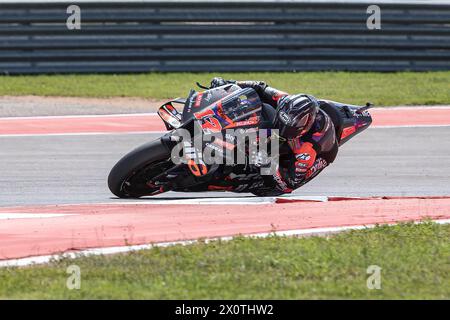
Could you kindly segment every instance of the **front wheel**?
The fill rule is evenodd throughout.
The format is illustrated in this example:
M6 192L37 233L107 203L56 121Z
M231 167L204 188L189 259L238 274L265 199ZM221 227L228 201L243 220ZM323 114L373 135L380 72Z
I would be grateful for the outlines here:
M158 191L160 187L150 186L146 183L153 177L172 167L174 165L170 159L170 150L162 143L161 138L157 140L147 143L135 149L124 156L112 169L108 178L108 187L113 194L120 198L138 198L147 195L152 195Z

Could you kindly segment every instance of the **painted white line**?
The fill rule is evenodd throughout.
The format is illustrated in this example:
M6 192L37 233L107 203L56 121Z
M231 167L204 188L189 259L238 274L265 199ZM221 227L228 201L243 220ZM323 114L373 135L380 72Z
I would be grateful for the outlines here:
M450 106L448 105L433 105L429 106L396 106L376 107L368 109L370 114L370 110L382 111L391 110L428 110L432 109L445 110L449 110Z
M139 200L139 202L142 201L142 204L161 204L165 205L176 204L181 204L188 205L186 204L205 205L250 205L273 204L279 199L299 200L306 201L311 201L324 202L328 201L328 196L302 196L290 195L292 196L268 197L256 197L236 198L232 197L214 198L183 199L178 199L170 200L168 199L160 200L157 198L145 200ZM126 205L132 204L137 204L137 202L129 202L121 201L113 204Z
M366 197L334 195L326 196L311 196L283 195L285 196L271 197L258 197L254 196L242 197L227 197L215 198L211 197L195 198L156 198L150 198L132 199L125 201L123 199L115 198L110 198L114 201L108 202L74 203L54 204L39 205L38 207L43 210L48 209L73 207L98 206L116 206L114 205L125 206L154 205L221 205L225 204L236 205L250 205L275 204L277 200L297 200L319 202L325 202L329 201L329 198L344 198L349 201L362 199L375 200L384 200L382 196ZM0 207L0 210L4 209L9 210L22 210L33 206L13 206L11 207ZM413 198L421 199L422 196L409 196L404 199Z
M151 134L161 134L161 135L167 132L168 131L131 131L129 132L91 132L69 133L54 133L32 134L1 134L0 132L0 138L3 137L7 138L22 137L43 137L50 136L48 137L61 136L82 136L105 135L128 135Z
M254 196L244 197L220 197L214 198L210 197L198 198L187 198L183 199L177 198L170 199L170 198L161 199L157 198L144 198L125 201L121 199L117 199L117 201L111 202L86 203L80 204L81 203L71 204L64 204L58 205L58 207L67 206L88 206L97 205L106 206L123 205L127 206L146 205L250 205L273 204L275 203L277 199L285 199L296 200L311 201L324 202L328 201L328 196L305 196L289 195L291 196L267 197L258 197ZM47 205L51 207L53 205Z
M154 248L155 247L167 247L177 245L188 245L197 243L199 240L186 240L182 241L178 241L149 244L125 246L98 248L89 249L66 253L53 255L39 256L15 259L5 260L0 261L0 267L20 267L38 264L44 264L64 258L68 258L73 259L84 256L88 256L105 255L131 252ZM377 225L356 225L352 226L330 227L291 230L239 235L248 238L265 238L271 236L306 236L321 235L353 230L360 230L373 228ZM235 238L235 236L226 236L207 239L201 241L207 243L215 241L229 241ZM439 224L446 224L450 223L450 219L442 219L433 221ZM389 223L389 225L395 225L398 223ZM418 224L424 222L415 222Z
M157 112L153 112L151 113L145 113L123 114L108 114L84 115L71 115L49 116L35 116L7 117L2 117L1 116L0 121L17 120L30 120L53 119L65 119L88 118L95 118L118 117L125 117L148 116L157 116Z
M149 112L147 113L109 114L98 114L88 115L84 114L78 115L69 115L47 116L31 116L9 117L0 117L0 121L17 120L29 120L52 119L64 119L87 118L94 118L117 117L124 117L149 116L158 116L157 112ZM371 108L370 110L380 111L399 110L428 110L432 109L443 110L450 110L450 106L441 106L407 106L379 107Z
M143 113L124 113L102 114L79 114L55 116L38 116L6 117L0 117L0 121L17 120L29 120L52 119L65 119L88 118L120 118L146 116L158 116L157 112L147 112ZM450 110L450 106L441 106L413 106L383 107L379 107L371 108L370 110L380 111L399 110L433 110L431 109L440 110Z
M71 216L75 214L73 214L43 213L0 213L0 220L22 219L35 219L50 218L66 216Z
M27 134L0 134L0 138L4 137L4 138L27 137L44 137L49 136L47 137L60 136L84 136L107 135L129 135L152 134L163 134L168 132L166 131L132 131L130 132L92 132L70 133L61 133ZM444 127L450 127L450 123L449 125L409 125L387 126L371 126L367 129L377 129L408 128L421 128Z
M175 199L171 200L167 199L162 199L160 200L156 198L154 199L131 201L129 202L125 201L121 201L109 203L102 203L108 205L254 205L271 204L275 203L275 198L260 198L256 197L242 198L231 198L210 198L188 199Z
M429 125L379 125L371 126L367 129L372 129L370 128L377 129L381 129L400 128L420 128L439 127L450 127L450 124L437 125L431 124Z
M169 131L156 131L150 130L148 131L140 131L118 132L89 132L67 133L53 133L21 134L0 134L0 138L29 137L43 137L50 136L48 137L59 136L84 136L107 135L129 135L152 134L164 134ZM387 125L377 125L371 126L367 129L377 129L408 128L422 128L445 127L450 127L450 124L438 125L431 125L393 125L395 126Z
M31 116L9 117L0 117L0 121L17 120L29 120L52 119L64 119L87 118L94 118L117 117L121 117L152 116L158 116L157 112L148 112L148 113L108 114L98 114L88 115L84 114L78 115L69 115L47 116ZM399 110L428 110L432 109L443 110L450 110L450 106L445 105L441 106L437 105L438 106L395 106L379 107L371 108L370 110L380 111Z

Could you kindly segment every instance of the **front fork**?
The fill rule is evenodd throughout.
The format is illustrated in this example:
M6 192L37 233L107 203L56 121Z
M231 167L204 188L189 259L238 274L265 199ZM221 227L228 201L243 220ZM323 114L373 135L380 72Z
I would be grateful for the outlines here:
M188 186L198 184L199 182L191 167L188 162L187 166L183 163L177 164L170 168L162 172L147 182L148 186L153 188L157 187L161 188L154 194L170 191L179 188L184 188ZM171 154L172 150L181 140L177 139L180 138L171 134L174 132L169 132L160 138L162 143L167 149L168 153ZM170 159L167 161L171 161Z

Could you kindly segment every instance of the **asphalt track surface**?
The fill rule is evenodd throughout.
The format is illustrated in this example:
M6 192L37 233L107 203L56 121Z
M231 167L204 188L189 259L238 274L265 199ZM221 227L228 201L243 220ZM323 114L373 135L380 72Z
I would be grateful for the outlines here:
M157 138L160 134L111 134L60 136L0 136L0 160L2 164L0 168L0 206L10 206L15 205L111 202L117 201L109 191L106 182L109 171L118 159L133 148L150 140ZM337 159L315 179L294 193L299 195L316 196L387 196L449 195L450 191L450 127L407 127L405 128L370 128L344 145L340 150ZM202 197L236 197L236 194L220 192L196 193L178 193L170 192L157 197L183 198ZM240 194L239 197L248 197L248 194Z
M450 222L450 108L373 110L374 125L345 144L340 150L335 162L315 179L287 198L259 198L251 195L218 192L198 193L168 193L140 200L116 199L108 190L106 182L110 169L121 157L135 147L160 136L161 124L154 114L89 117L0 118L0 261L0 266L17 265L49 261L49 255L77 251L92 250L98 254L130 251L129 244L143 248L150 244L176 243L203 238L227 237L239 234L252 235L269 233L275 231L290 235L315 234L322 232L336 232L381 223L393 223L427 218L444 223ZM338 197L375 197L384 198L342 199ZM310 201L312 196L321 198Z

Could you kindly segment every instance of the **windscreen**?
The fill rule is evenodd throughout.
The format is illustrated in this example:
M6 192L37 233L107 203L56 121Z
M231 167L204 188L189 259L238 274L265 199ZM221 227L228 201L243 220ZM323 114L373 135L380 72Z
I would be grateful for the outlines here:
M246 120L252 117L259 116L261 109L261 102L259 97L255 90L250 88L246 88L235 92L229 96L223 99L222 106L223 114L229 119L233 122L237 122L241 121Z
M236 91L240 90L239 86L232 84L227 85L207 90L203 92L198 92L194 90L191 90L185 105L182 118L184 122L189 119L192 115L192 114L200 111L210 106L217 101L227 96Z
M243 88L245 89L240 89L221 99L200 111L193 114L195 118L200 121L200 124L204 131L212 131L217 132L225 129L241 127L254 126L258 124L261 110L261 101L255 90L250 88Z

